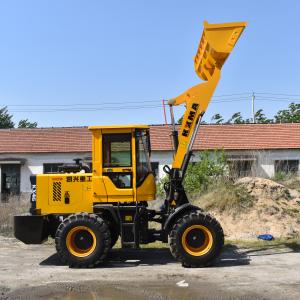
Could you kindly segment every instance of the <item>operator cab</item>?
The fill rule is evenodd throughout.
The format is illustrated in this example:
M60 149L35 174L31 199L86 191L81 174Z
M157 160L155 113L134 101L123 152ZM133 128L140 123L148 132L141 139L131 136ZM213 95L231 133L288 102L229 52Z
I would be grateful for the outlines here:
M145 201L154 200L156 191L155 183L155 179L151 169L150 157L151 151L150 143L149 126L145 125L128 125L126 126L92 126L88 128L92 131L93 139L93 184L92 188L93 192L94 202L124 202Z

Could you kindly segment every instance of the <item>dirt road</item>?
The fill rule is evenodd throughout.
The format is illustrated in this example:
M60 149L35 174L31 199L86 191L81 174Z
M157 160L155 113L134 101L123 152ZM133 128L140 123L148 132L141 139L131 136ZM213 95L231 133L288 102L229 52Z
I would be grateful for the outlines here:
M233 247L227 247L221 258L214 267L195 269L184 268L172 258L167 249L145 249L137 251L113 250L106 264L94 269L71 269L61 264L52 245L27 246L13 239L0 237L0 299L115 299L276 299L300 299L300 252L294 249L277 247L256 251L237 249Z

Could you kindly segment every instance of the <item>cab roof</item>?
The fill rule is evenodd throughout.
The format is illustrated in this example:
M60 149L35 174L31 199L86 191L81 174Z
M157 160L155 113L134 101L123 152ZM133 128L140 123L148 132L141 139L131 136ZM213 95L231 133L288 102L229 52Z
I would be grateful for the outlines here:
M107 125L103 126L99 125L100 126L89 126L88 129L91 130L108 129L148 129L150 128L149 125L134 124L130 124L128 125Z

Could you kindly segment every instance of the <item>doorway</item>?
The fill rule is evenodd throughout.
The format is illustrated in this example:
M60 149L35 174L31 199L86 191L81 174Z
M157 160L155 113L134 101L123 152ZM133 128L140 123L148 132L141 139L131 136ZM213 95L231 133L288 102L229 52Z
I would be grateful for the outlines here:
M18 164L2 164L1 167L1 199L3 202L7 202L9 198L9 196L12 196L20 194L20 165Z

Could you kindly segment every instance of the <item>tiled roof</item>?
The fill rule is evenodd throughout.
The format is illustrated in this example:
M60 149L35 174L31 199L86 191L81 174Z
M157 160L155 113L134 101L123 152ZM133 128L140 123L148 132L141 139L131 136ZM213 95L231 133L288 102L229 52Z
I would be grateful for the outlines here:
M198 150L224 149L231 150L240 150L247 149L251 150L268 149L300 149L300 123L291 123L287 124L241 124L219 125L201 125L197 135L193 149ZM170 139L168 137L170 130L169 126L151 126L151 142L153 150L168 150L171 148Z
M204 150L217 149L238 150L247 149L251 150L268 149L300 149L300 123L292 124L261 124L207 125L201 126L194 145L194 150ZM91 132L85 127L71 127L69 128L48 128L26 129L0 129L0 153L18 153L75 152L87 152L91 151ZM161 125L150 125L151 139L151 148L155 151L167 151L172 149L172 146L170 134L171 130L169 126Z
M85 127L70 128L46 128L24 129L0 129L0 153L31 153L60 152L87 152L91 151L92 145L92 136L90 131Z

